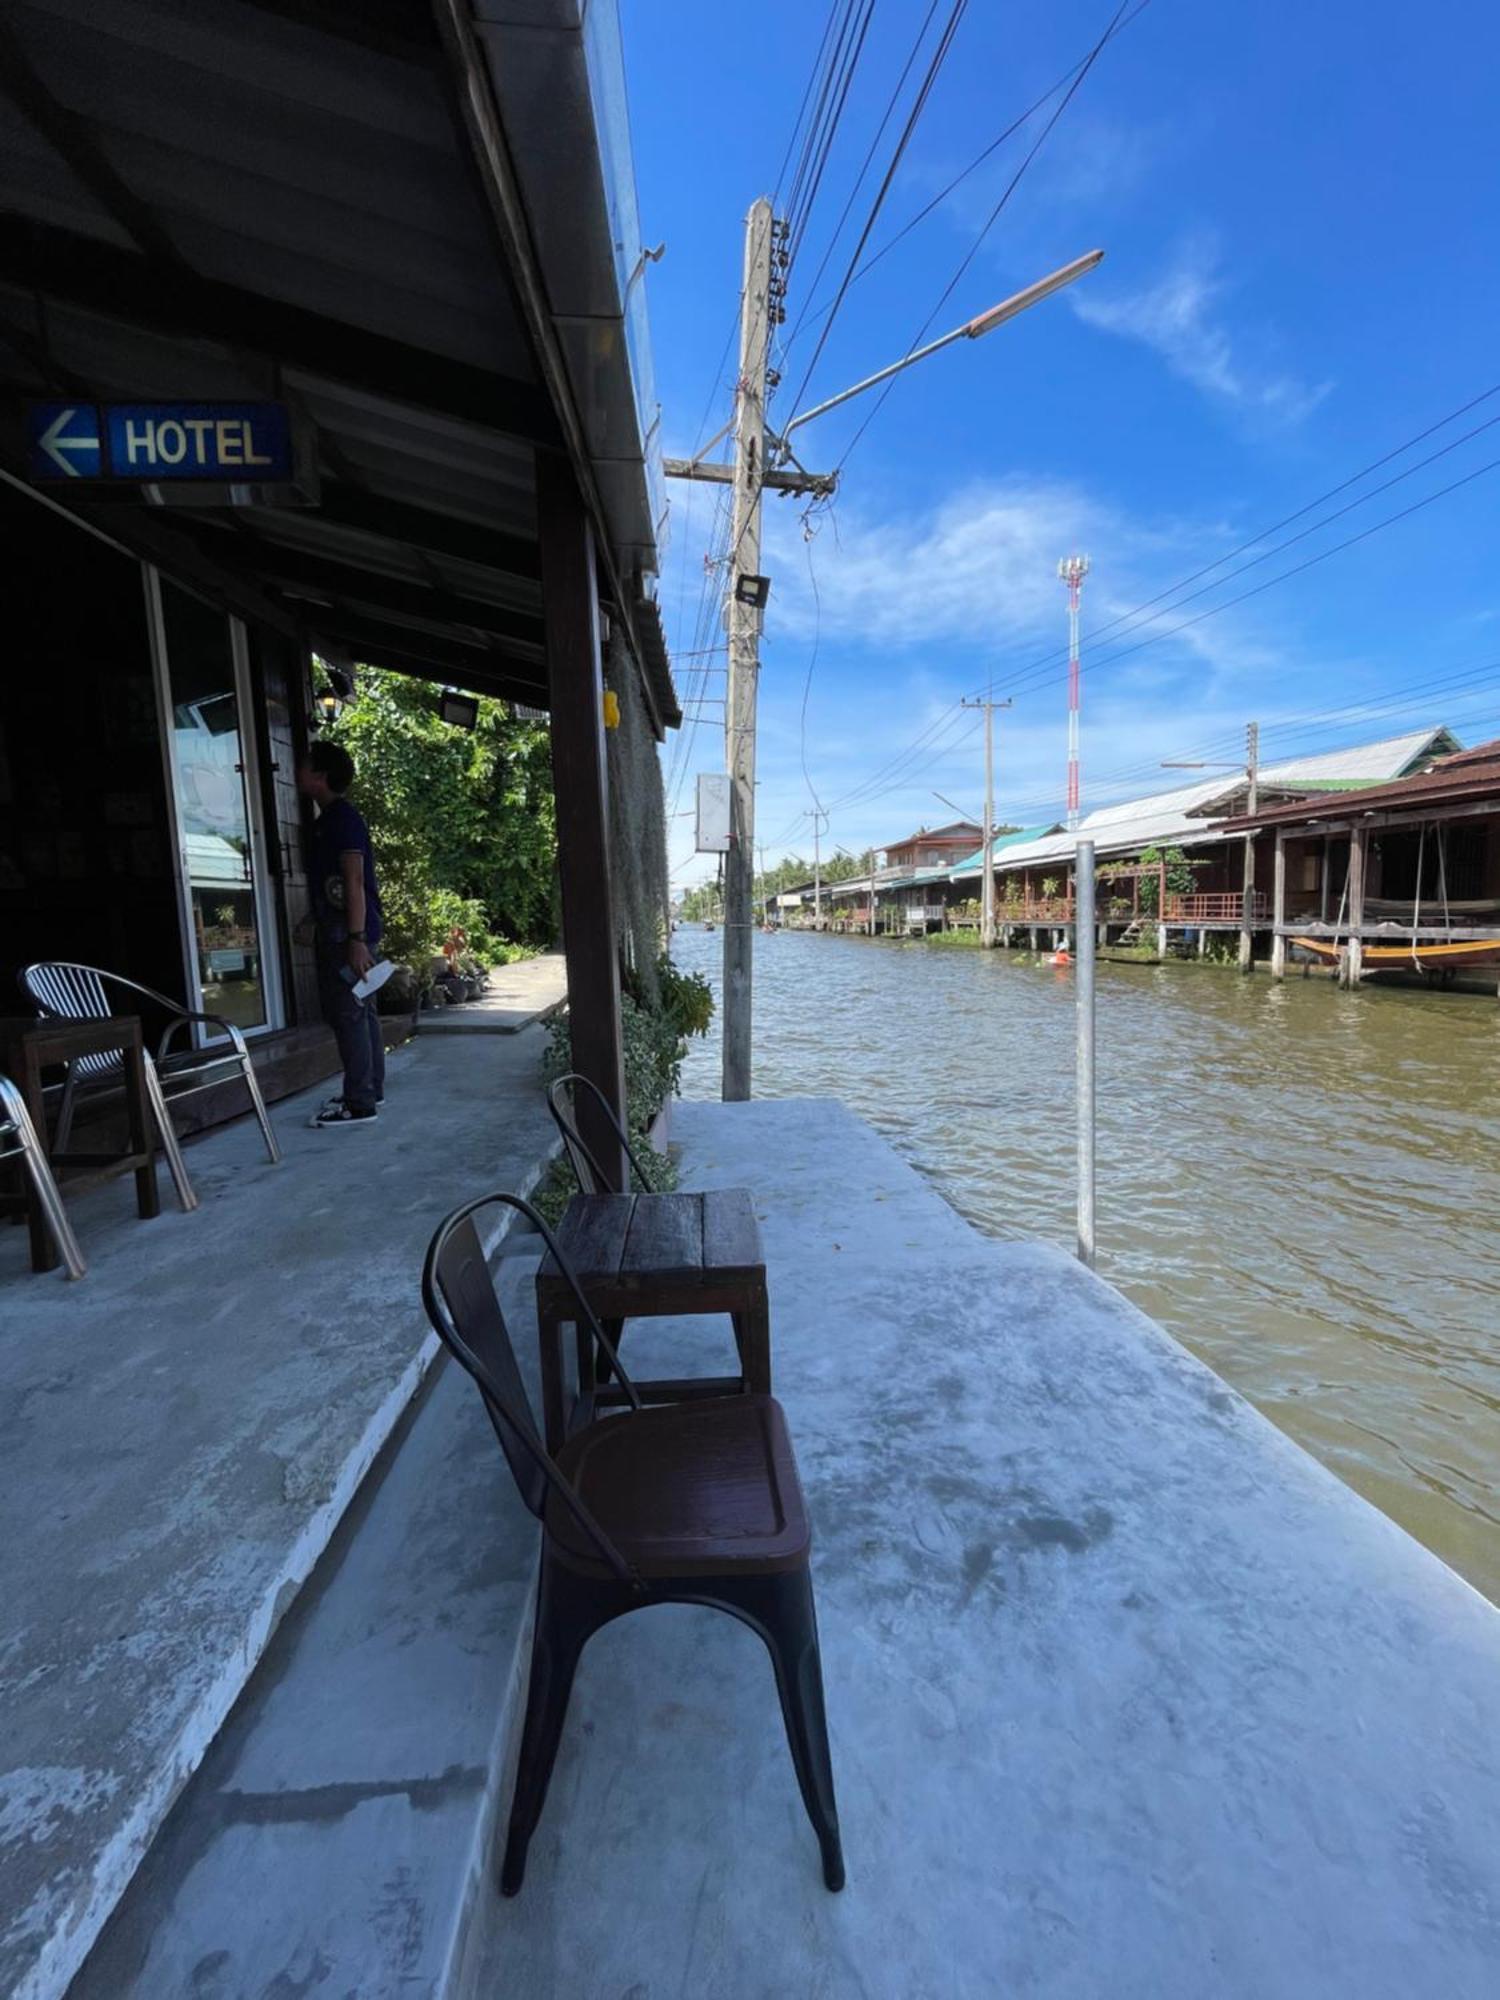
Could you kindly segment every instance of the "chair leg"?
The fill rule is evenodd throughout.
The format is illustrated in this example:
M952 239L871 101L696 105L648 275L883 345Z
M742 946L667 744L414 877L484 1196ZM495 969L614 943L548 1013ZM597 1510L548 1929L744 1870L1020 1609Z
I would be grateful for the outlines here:
M526 1710L499 1888L504 1896L515 1896L522 1886L530 1841L543 1810L578 1661L586 1641L600 1623L601 1598L610 1588L576 1579L550 1561L544 1551L539 1583Z
M147 1057L144 1064L147 1093L181 1209L186 1213L198 1208L199 1202L186 1170L159 1075L154 1063Z
M257 1079L254 1072L252 1060L248 1054L244 1057L241 1065L255 1115L258 1121L268 1152L271 1163L279 1164L281 1160L280 1152Z
M39 1142L28 1115L19 1106L13 1116L25 1164L47 1223L70 1278L81 1279L87 1268L68 1219L48 1160Z
M739 1580L723 1588L718 1600L761 1632L771 1654L791 1754L804 1805L819 1842L826 1888L835 1893L845 1887L845 1872L827 1732L818 1632L810 1570L805 1569L783 1575Z
M74 1066L69 1064L64 1083L62 1096L59 1106L52 1148L55 1154L60 1155L67 1151L73 1125L76 1105L76 1079Z

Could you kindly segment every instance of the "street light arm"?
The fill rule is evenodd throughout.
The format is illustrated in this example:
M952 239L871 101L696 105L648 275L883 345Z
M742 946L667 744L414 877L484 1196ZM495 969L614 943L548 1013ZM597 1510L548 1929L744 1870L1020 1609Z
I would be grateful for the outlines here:
M888 379L917 362L963 338L976 339L1096 268L1106 253L1101 249L1089 252L945 334L791 420L782 431L780 441L783 447L794 431L819 416Z

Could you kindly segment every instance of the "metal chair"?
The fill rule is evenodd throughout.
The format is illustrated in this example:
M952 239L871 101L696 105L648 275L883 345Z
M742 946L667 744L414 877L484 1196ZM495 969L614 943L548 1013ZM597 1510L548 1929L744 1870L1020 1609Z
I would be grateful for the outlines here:
M645 1408L541 1215L520 1197L498 1192L462 1204L439 1225L426 1255L422 1297L434 1330L477 1384L524 1504L542 1523L542 1546L528 1694L500 1885L505 1896L521 1889L530 1840L543 1809L578 1660L589 1636L619 1616L660 1603L697 1603L729 1613L758 1633L771 1654L792 1758L806 1811L819 1841L826 1886L839 1891L845 1878L828 1743L810 1561L810 1529L784 1413L771 1396L749 1394ZM497 1203L513 1209L539 1234L573 1286L576 1309L618 1374L629 1408L575 1431L553 1456L538 1433L476 1223L475 1215Z
M582 1138L574 1122L563 1111L560 1098L565 1089L581 1085L590 1092L614 1131L643 1192L652 1192L651 1185L608 1099L593 1080L576 1072L569 1072L555 1081L546 1092L547 1106L560 1135L581 1192L586 1194L611 1192L611 1183L593 1152Z
M84 1277L87 1268L66 1215L49 1160L35 1130L22 1093L9 1078L0 1073L0 1160L21 1158L71 1280Z
M41 962L26 967L20 975L23 988L43 1014L72 1019L106 1018L119 1010L111 1006L107 989L115 986L163 1010L171 1018L153 1057L145 1056L146 1081L158 1129L181 1206L188 1210L197 1206L168 1109L169 1099L191 1095L226 1080L226 1072L237 1067L246 1086L272 1164L279 1163L281 1156L241 1029L221 1016L192 1012L161 993L114 973L70 962ZM121 1073L121 1058L109 1053L85 1056L69 1065L58 1117L54 1150L65 1151L80 1087L113 1084ZM176 1036L196 1022L219 1028L231 1042L228 1051L188 1048L174 1053L171 1046ZM122 1011L140 1012L139 1005Z

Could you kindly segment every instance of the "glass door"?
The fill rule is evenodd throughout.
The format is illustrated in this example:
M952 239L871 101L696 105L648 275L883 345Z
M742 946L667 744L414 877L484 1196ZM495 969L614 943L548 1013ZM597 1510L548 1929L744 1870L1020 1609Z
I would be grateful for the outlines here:
M267 921L264 866L243 631L236 622L159 575L154 578L161 679L187 929L189 1002L252 1032L280 1025L273 950L268 956L265 943L275 933Z

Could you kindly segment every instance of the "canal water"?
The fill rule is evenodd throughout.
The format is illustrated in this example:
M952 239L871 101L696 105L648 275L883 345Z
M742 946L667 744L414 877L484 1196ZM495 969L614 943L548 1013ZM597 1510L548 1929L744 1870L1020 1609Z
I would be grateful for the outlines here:
M1372 988L1342 994L1326 978L1244 979L1230 969L1186 963L1158 967L1101 965L1098 970L1098 1269L1298 1441L1500 1603L1500 1007L1493 996ZM1074 993L1071 973L1010 953L789 932L755 938L755 1095L837 1095L878 1128L982 1231L1074 1244ZM673 936L675 961L720 985L722 936L693 927ZM716 1031L689 1052L682 1089L691 1098L720 1094Z

